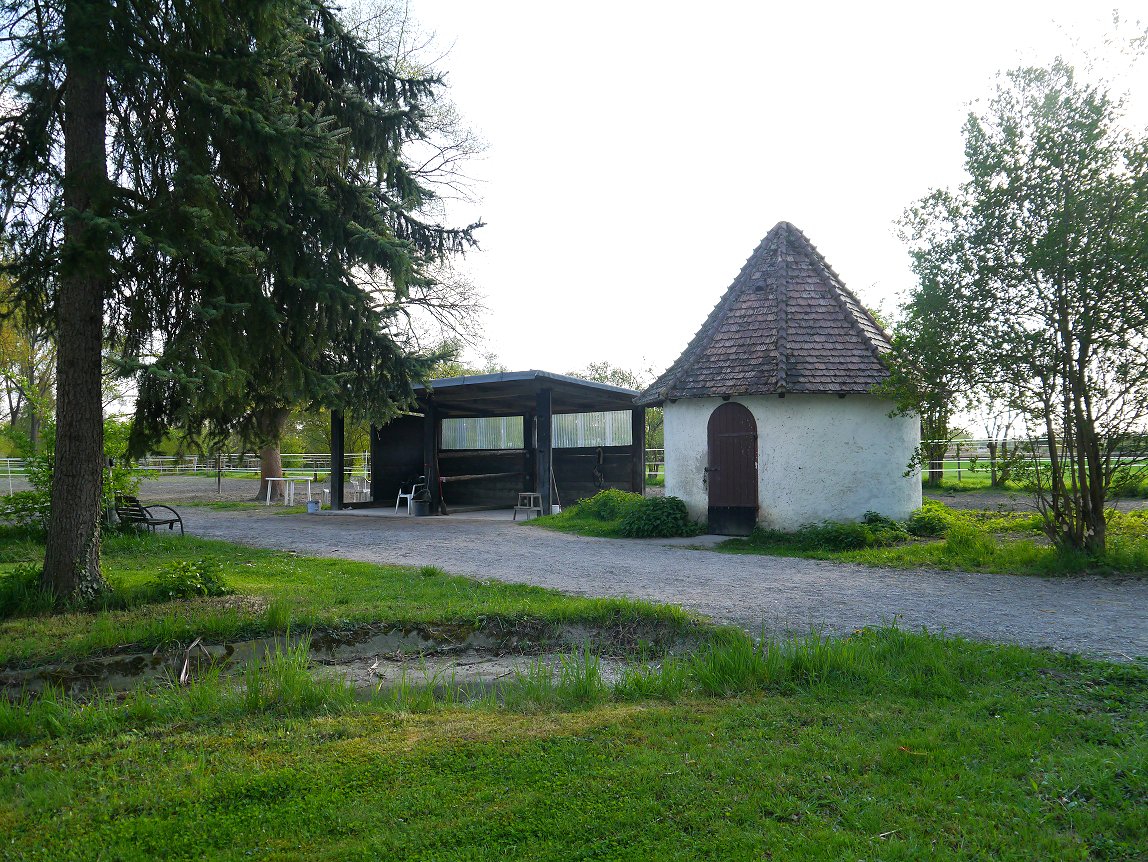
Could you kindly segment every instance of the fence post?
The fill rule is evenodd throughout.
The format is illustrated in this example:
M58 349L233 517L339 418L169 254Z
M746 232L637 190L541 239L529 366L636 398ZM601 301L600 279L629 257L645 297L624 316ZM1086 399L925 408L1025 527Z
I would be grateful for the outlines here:
M956 448L957 471L958 473L958 483L962 482L961 457L961 447L960 443L957 443Z

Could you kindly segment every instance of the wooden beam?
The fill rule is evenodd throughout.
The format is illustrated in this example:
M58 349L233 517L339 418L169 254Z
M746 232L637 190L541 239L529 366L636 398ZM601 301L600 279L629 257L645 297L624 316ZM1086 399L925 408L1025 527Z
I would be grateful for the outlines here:
M536 444L537 458L537 491L540 495L544 514L550 514L553 499L552 488L552 394L550 389L545 388L539 390L536 397L536 416L537 438Z
M423 445L424 475L427 481L427 486L431 497L430 510L433 514L439 511L441 504L441 497L439 483L438 453L440 424L437 407L433 399L428 399L424 412Z
M343 510L345 463L345 425L343 412L339 410L331 410L331 471L330 475L331 505L333 510Z
M646 473L645 462L645 408L633 408L632 413L632 443L631 466L631 483L633 492L644 494Z
M370 467L369 471L370 481L371 501L378 501L382 499L383 471L375 468L377 464L382 463L382 459L378 458L377 448L380 442L379 428L371 423L369 430L369 437Z
M529 412L523 415L523 442L526 455L524 484L522 490L526 492L535 492L537 488L537 454L536 450L534 414Z

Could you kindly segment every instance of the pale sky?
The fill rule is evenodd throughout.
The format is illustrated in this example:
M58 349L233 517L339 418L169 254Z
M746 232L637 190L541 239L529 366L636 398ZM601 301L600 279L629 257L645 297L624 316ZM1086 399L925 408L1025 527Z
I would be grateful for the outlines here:
M761 238L781 219L798 225L865 304L890 308L913 282L904 248L894 233L894 222L908 205L932 188L960 181L962 153L961 126L973 101L990 93L994 73L1025 63L1049 63L1058 53L1077 60L1073 39L1094 48L1110 28L1112 5L1077 2L852 3L610 2L591 0L567 4L489 0L411 0L411 14L448 54L437 66L447 74L452 99L490 145L484 158L469 168L482 202L454 213L459 220L482 216L481 247L464 264L486 297L485 346L513 370L536 368L564 373L601 359L623 367L664 369L678 356ZM1118 5L1124 20L1148 20L1148 0ZM1135 95L1145 89L1142 67L1120 84Z

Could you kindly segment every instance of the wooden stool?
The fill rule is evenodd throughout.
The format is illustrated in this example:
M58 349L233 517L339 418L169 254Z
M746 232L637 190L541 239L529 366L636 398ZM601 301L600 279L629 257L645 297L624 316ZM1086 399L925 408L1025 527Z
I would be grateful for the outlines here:
M514 515L512 520L516 520L518 511L531 512L536 512L538 516L542 516L542 510L541 495L536 493L520 492L518 496L518 503L514 507Z

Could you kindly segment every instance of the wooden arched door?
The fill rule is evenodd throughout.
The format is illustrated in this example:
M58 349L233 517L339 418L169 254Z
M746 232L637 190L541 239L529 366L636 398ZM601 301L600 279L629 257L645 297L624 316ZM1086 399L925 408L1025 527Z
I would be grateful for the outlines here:
M710 532L725 535L748 535L756 524L758 508L757 433L753 415L744 405L734 402L727 402L718 406L712 413L708 423L708 458L706 470L706 481L708 488L708 521Z

